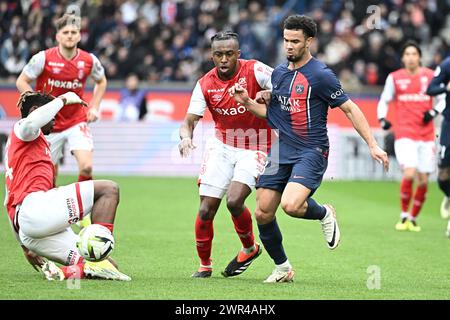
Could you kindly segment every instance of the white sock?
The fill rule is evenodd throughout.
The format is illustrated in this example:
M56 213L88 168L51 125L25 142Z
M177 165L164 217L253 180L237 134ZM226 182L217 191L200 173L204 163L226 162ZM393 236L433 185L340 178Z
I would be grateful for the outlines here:
M252 246L248 248L241 248L241 251L245 253L245 254L249 254L255 250L256 248L254 244L253 246Z
M276 265L276 268L280 271L288 271L292 269L292 267L289 261L290 260L286 260L285 262L279 265Z
M402 219L407 218L408 218L409 214L408 212L401 212L400 218Z

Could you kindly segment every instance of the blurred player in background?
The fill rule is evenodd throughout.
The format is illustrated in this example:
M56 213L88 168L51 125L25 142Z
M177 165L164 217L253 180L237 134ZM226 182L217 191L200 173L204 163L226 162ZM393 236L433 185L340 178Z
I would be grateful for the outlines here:
M387 120L388 106L389 102L395 102L395 112L396 124L394 128L395 140L395 151L396 157L402 169L403 175L400 187L401 213L400 220L395 226L396 230L403 231L407 230L414 231L422 230L418 225L416 219L424 203L428 187L428 179L435 167L435 131L432 119L437 112L433 107L432 98L425 93L433 75L433 70L421 66L421 49L415 41L407 41L403 47L401 53L401 60L405 67L389 74L377 107L377 114L382 129L387 130L391 127L391 122ZM413 183L417 178L417 186L413 197ZM409 210L411 199L413 199L412 209Z
M78 181L92 180L92 162L93 142L91 133L87 123L98 120L100 103L106 89L107 83L103 68L97 57L76 47L81 39L80 30L81 19L77 16L66 14L56 21L56 38L58 46L40 52L33 56L16 81L16 85L20 92L32 91L30 84L36 79L36 90L51 90L52 95L60 95L71 90L83 98L87 77L91 76L95 83L93 94L88 110L77 103L61 110L56 116L56 121L53 133L47 136L50 146L53 162L57 171L57 166L63 155L63 148L66 141L68 142L70 151L76 158L79 169L79 176Z
M92 211L92 222L106 227L112 232L119 199L118 185L111 181L101 180L79 182L65 186L54 188L54 169L48 143L43 134L50 134L55 122L54 116L65 107L75 105L83 106L84 102L73 92L64 93L57 98L39 92L26 92L21 95L18 105L21 111L22 119L15 123L5 149L6 195L5 203L13 230L24 251L25 256L35 269L41 268L48 280L60 280L71 278L76 274L80 279L85 276L116 280L130 280L130 278L118 271L111 261L105 260L98 262L85 262L76 249L77 236L70 226ZM51 261L55 261L69 267L59 268Z
M438 183L439 187L445 195L441 205L441 214L442 218L446 219L450 217L449 208L450 184L450 57L447 57L436 69L432 80L428 88L427 93L431 96L441 95L446 96L445 101L444 109L442 113L443 119L441 126L440 143L440 150L438 166ZM430 111L430 117L436 116L439 110L435 111ZM447 230L448 235L450 236L450 221Z
M235 229L243 247L222 273L226 277L238 275L245 271L253 260L261 254L261 246L254 241L251 213L244 203L255 184L257 178L265 166L267 153L270 143L270 129L265 120L259 119L233 100L226 91L235 83L239 82L249 90L249 94L253 97L262 89L271 89L270 77L273 69L258 61L239 59L240 55L238 35L231 32L221 32L212 37L211 50L215 67L198 81L193 91L189 107L180 131L180 140L179 149L182 156L187 157L195 146L192 140L195 127L207 108L212 114L215 125L215 136L208 143L199 178L200 207L195 224L195 234L197 250L200 261L200 267L193 277L210 277L212 273L211 253L213 236L213 220L223 197L227 195L227 207L231 214Z
M279 160L276 154L271 153L268 160L271 165L275 162L279 163L277 172L266 170L260 177L257 184L257 201L255 213L262 243L276 265L275 271L264 281L269 283L292 282L295 273L285 253L282 243L282 235L275 217L277 209L280 204L285 212L292 217L320 221L323 233L329 249L336 249L340 240L340 233L334 208L330 205L321 205L311 198L320 185L327 166L329 147L329 141L327 133L327 115L329 106L333 108L338 107L342 110L355 128L368 145L372 157L388 168L388 156L377 144L371 133L367 121L357 105L347 97L334 73L324 64L312 56L309 49L317 31L316 23L308 16L293 15L284 20L284 47L288 62L280 65L274 69L271 79L273 90L271 94L267 92L260 93L256 101L251 99L246 89L238 83L230 89L230 94L234 95L235 100L260 118L266 118L272 127L279 129Z

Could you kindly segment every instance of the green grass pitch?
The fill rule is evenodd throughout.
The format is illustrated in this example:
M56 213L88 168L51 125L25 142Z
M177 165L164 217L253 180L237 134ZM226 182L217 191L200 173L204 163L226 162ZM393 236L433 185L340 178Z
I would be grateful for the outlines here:
M116 248L113 255L123 271L134 279L128 283L106 281L82 280L76 290L65 282L46 282L28 265L10 230L5 211L0 215L0 299L245 299L450 299L450 240L444 236L446 222L441 219L439 213L441 194L434 182L430 186L427 200L419 220L423 232L416 233L395 231L394 226L398 218L399 209L398 182L324 182L314 198L321 203L331 203L336 207L342 235L341 245L334 251L328 251L318 222L295 219L287 216L280 210L277 214L287 254L296 271L295 283L267 284L261 283L272 271L273 265L267 253L263 253L243 275L233 278L224 278L219 274L240 247L230 216L223 203L216 217L213 250L214 273L211 279L193 279L189 276L199 266L194 244L194 221L199 203L195 179L163 178L111 177L121 186L121 200L115 226ZM369 290L366 283L371 275L367 268L380 268L380 289ZM74 181L75 177L60 177L59 185ZM254 193L246 203L253 212L255 206ZM253 228L257 236L256 221Z

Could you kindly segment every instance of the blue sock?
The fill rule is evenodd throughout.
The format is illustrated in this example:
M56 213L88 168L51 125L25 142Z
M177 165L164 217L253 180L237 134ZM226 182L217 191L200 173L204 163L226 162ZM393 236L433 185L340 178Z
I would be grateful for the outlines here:
M439 180L438 178L438 183L439 187L446 196L449 197L450 191L450 180Z
M275 263L275 264L279 265L287 261L287 257L285 253L284 249L282 245L282 235L275 218L273 221L267 224L262 225L258 224L259 236L266 250Z
M326 214L326 208L323 206L317 203L314 199L310 198L309 197L306 201L308 205L307 211L303 217L303 219L318 220L320 220L324 218Z

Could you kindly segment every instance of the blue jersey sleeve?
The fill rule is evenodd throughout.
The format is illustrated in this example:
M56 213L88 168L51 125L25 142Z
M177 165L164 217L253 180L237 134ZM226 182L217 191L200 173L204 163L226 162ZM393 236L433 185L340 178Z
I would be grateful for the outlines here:
M337 107L341 105L349 99L348 95L344 91L339 80L337 78L335 74L329 69L324 69L319 77L320 83L317 94L319 98L327 102L330 107L333 108Z
M435 71L434 76L428 87L427 91L427 95L433 96L441 94L445 92L447 92L447 85L450 80L450 58L447 58L437 67Z

